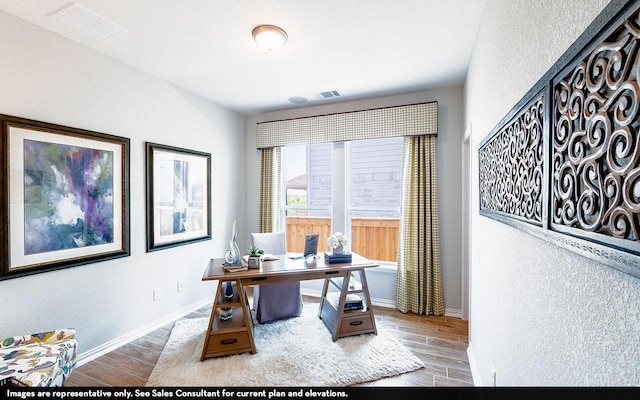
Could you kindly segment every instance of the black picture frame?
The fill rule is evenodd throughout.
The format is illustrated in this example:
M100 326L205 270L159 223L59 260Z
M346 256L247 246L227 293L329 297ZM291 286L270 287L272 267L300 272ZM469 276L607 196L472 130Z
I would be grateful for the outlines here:
M211 238L211 154L204 152L155 143L146 142L146 184L147 252L155 251L212 239Z
M0 204L1 219L0 240L2 244L0 266L0 280L13 278L130 256L130 201L129 190L130 140L125 137L0 114L0 164L2 168Z

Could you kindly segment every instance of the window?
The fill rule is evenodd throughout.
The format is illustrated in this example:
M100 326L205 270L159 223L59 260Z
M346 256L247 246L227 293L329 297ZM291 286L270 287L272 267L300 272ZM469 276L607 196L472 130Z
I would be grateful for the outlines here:
M382 139L357 141L349 143L347 147L348 175L347 184L350 239L352 251L362 254L371 259L396 263L397 258L402 184L402 151L403 137Z
M332 143L324 144L287 146L283 148L284 197L284 216L286 220L287 244L287 252L302 252L304 248L304 239L307 234L319 233L321 238L330 234L333 197L332 168ZM318 249L322 249L321 243Z
M283 169L286 195L282 214L285 219L287 234L287 251L301 252L304 246L304 237L308 234L317 233L325 239L334 231L345 232L349 237L351 250L376 260L396 263L397 253L402 179L402 137L388 139L366 140L352 142L289 146L283 148ZM328 250L323 239L318 249Z

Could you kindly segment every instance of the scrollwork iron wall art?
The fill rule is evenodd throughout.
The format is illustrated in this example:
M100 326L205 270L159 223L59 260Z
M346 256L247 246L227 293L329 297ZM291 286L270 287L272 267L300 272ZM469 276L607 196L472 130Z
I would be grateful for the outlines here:
M638 114L639 109L638 94L638 50L640 31L637 12L593 50L584 56L574 67L570 68L554 82L554 99L552 165L553 182L552 193L552 227L557 230L602 241L628 250L640 255L640 146Z
M542 225L543 131L543 119L544 110L542 96L528 105L489 141L479 151L480 165L480 195L481 209L492 210L539 225Z
M640 89L638 81L640 73L640 6L638 2L613 0L602 12L585 32L481 143L479 149L480 213L634 276L640 277Z

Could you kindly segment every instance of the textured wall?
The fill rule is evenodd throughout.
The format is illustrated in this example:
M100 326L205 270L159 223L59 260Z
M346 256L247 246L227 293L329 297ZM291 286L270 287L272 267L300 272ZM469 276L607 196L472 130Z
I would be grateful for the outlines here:
M0 337L31 333L66 327L76 327L80 354L133 332L187 306L213 296L214 284L201 282L202 272L211 256L223 256L233 220L238 213L240 197L237 184L242 182L243 117L187 92L10 15L0 11L0 113L122 136L131 138L131 256L114 260L8 280L0 281ZM213 240L145 254L145 141L149 141L199 150L212 153L213 191L224 195L213 195ZM154 303L151 296L154 288L162 288L162 298ZM177 293L177 282L184 280L184 292Z
M470 341L470 356L476 384L490 385L494 369L497 385L639 385L640 375L640 280L567 251L478 214L478 144L575 40L607 4L605 0L530 1L488 0L473 55L466 86L466 121L472 128L472 241Z

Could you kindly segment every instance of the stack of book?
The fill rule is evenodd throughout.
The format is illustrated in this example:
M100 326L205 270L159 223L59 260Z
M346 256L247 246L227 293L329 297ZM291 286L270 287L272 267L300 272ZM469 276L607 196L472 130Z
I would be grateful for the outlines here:
M358 310L363 309L363 303L362 299L358 296L354 294L349 294L346 296L345 303L345 308L344 306L345 311L354 310Z
M230 272L234 272L246 270L248 269L248 266L240 262L236 264L229 264L225 262L225 263L222 264L222 267L225 271Z
M325 251L325 262L330 263L328 264L339 263L351 263L352 261L352 253L334 254L326 253Z
M347 294L345 300L344 310L347 311L356 310L360 310L364 308L362 298L355 294ZM327 299L329 300L337 311L338 306L340 293L338 292L332 292L327 295Z

